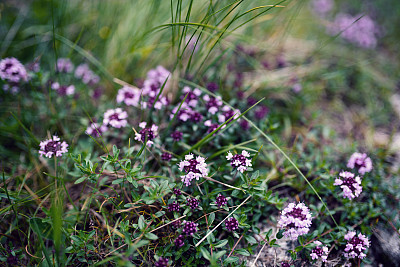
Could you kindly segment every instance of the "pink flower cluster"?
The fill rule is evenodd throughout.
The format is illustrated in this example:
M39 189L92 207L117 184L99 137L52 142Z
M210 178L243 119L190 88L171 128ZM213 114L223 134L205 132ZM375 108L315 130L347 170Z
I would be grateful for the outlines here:
M61 85L57 82L55 82L51 84L51 88L57 92L60 96L73 95L75 92L75 86L73 85L68 85L70 86L65 85Z
M366 48L372 49L376 47L377 43L377 39L380 32L377 25L375 23L368 15L363 16L359 14L355 16L343 13L339 13L332 24L328 29L328 33L332 35L336 35L340 33L341 37L348 41L361 47Z
M144 81L142 91L141 93L143 97L146 96L146 98L141 102L142 108L146 108L154 106L154 108L159 110L164 106L168 105L168 100L164 95L160 95L156 103L155 101L164 83L165 83L165 88L169 88L170 84L169 80L172 74L162 66L158 66L154 69L151 69L147 74L147 79Z
M238 220L233 217L229 217L231 218L228 218L225 222L226 229L231 232L232 231L233 231L237 230L239 225Z
M119 103L124 102L126 105L131 106L135 106L135 107L139 106L140 98L140 91L137 89L129 86L125 86L119 90L117 96L116 100L118 104Z
M350 231L345 235L344 239L348 241L346 245L344 256L347 258L357 258L362 259L366 256L365 251L370 245L368 238L364 235L360 233L356 237L356 232L354 231Z
M323 262L325 262L327 261L328 253L329 253L328 248L327 246L323 246L323 244L319 241L315 241L313 242L316 246L316 247L312 249L312 251L310 255L313 260L320 259L318 258L322 259Z
M368 157L366 153L360 153L356 152L352 154L347 164L347 167L353 169L355 168L361 175L364 175L366 173L371 171L372 169L372 162L370 158Z
M58 137L54 135L52 138L45 140L40 142L40 148L39 152L40 156L44 156L50 158L53 156L57 157L61 157L64 153L68 152L68 145L65 141L61 142L59 137Z
M99 124L94 122L90 124L86 130L86 134L90 135L94 137L99 137L108 130L108 129L107 125L103 124Z
M203 99L205 102L205 103L207 110L209 113L214 115L215 114L219 111L219 107L222 106L223 102L222 103L222 98L219 96L215 98L216 97L210 97L209 95L205 95L203 98Z
M292 240L297 240L298 236L303 235L308 233L310 229L312 217L308 207L306 207L304 203L299 203L296 205L295 203L291 203L281 212L281 216L278 222L278 227L286 229L286 231L282 234L286 237Z
M186 173L185 175L181 176L182 181L186 186L190 185L192 180L194 179L198 180L202 177L207 176L208 174L207 164L205 162L205 158L198 156L195 159L193 154L189 154L185 156L185 160L181 161L179 164L179 170L181 171L185 171Z
M68 58L58 58L56 64L56 69L58 72L71 73L73 70L74 66L70 59Z
M359 176L354 177L356 176L352 173L347 171L343 171L339 174L339 178L335 179L335 181L334 185L340 186L342 188L343 192L343 196L344 198L348 198L350 200L359 196L362 192L361 179Z
M122 110L121 108L116 108L118 109L111 109L107 110L104 114L103 124L112 126L113 127L118 128L125 127L127 124L127 120L126 120L128 116L127 112Z
M89 67L88 65L84 63L85 64L80 64L76 69L74 75L76 78L81 79L83 83L92 85L97 84L100 82L100 77L93 72Z
M230 152L228 152L228 154L226 157L227 160L229 160L232 167L242 173L247 170L247 167L251 167L252 166L251 161L251 159L249 159L250 155L246 150L243 150L241 154L236 154L234 155Z
M221 123L223 123L233 117L233 119L237 119L240 115L241 114L239 110L235 109L236 110L232 110L229 106L225 105L222 109L222 114L219 114L218 117L218 121Z
M333 8L334 7L334 3L333 0L313 0L312 3L312 7L315 13L320 16L322 17L327 15Z
M5 58L1 60L0 61L0 78L3 80L8 81L14 83L18 83L24 81L24 82L28 81L28 75L26 70L24 66L16 58L12 57L10 58Z
M139 125L140 128L142 128L139 132L135 134L135 140L140 141L144 143L146 143L146 145L150 147L150 146L155 143L153 141L156 136L157 136L158 126L157 126L153 124L151 127L147 128L146 129L147 123L145 122L141 122Z

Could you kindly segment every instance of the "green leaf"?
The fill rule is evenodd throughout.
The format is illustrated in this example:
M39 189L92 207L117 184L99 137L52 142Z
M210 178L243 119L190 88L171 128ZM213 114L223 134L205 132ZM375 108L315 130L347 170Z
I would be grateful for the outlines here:
M140 215L138 222L139 229L142 230L144 229L146 225L143 215Z
M113 181L112 180L112 184L120 184L124 181L123 180L122 178L118 179L117 179Z
M280 231L276 234L276 238L278 239L281 239L283 236L283 234L285 230L283 229L279 230Z
M207 251L206 248L202 247L200 249L204 258L207 258L205 259L209 260L211 259L211 255L210 252Z
M158 238L158 236L152 233L147 233L146 232L145 237L151 240L157 240Z
M242 248L242 249L235 250L236 253L244 256L250 256L251 254L246 250Z
M211 226L215 219L215 213L214 212L210 214L208 220L208 226Z
M295 249L296 252L300 252L303 248L303 246L297 246Z
M239 259L239 258L235 256L232 256L224 260L224 265L226 265L237 262Z
M221 240L214 244L213 247L216 248L220 248L225 246L228 242L228 240L226 239L222 240Z
M77 184L81 183L87 179L87 177L82 177L78 179L77 179L74 184Z
M220 251L216 253L213 254L213 258L217 260L218 259L225 255L226 254L226 250L221 250L223 251Z
M248 243L249 241L250 244L254 244L258 243L256 239L252 236L244 236Z

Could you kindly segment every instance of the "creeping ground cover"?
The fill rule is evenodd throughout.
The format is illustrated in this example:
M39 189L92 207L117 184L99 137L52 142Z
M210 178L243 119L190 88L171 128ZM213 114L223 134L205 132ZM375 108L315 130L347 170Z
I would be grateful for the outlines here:
M0 217L0 266L385 266L400 266L400 176L400 145L399 122L400 112L398 28L400 4L395 1L370 1L356 2L325 0L299 1L193 0L153 1L72 1L56 0L18 1L6 0L0 4Z

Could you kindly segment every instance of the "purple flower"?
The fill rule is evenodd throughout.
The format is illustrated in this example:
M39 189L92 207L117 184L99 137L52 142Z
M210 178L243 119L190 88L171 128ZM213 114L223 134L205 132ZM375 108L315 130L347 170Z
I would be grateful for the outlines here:
M220 96L216 97L218 98L212 97L208 96L210 95L205 95L203 98L204 102L205 100L206 107L209 113L214 115L214 114L218 112L220 105L221 107L223 103Z
M93 71L92 72L87 64L80 64L76 69L74 74L76 78L81 79L83 83L88 84L92 84L90 85L96 84L100 82L100 77L96 75Z
M159 94L162 87L165 82L165 87L163 88L168 88L170 84L168 78L171 74L170 72L161 66L159 66L155 69L151 69L147 74L147 79L143 83L142 92L143 100L141 103L142 108L146 108L154 106L155 109L160 109L164 106L168 105L168 99L164 96L160 95L156 103L155 100Z
M168 205L168 210L169 212L173 212L174 211L179 212L180 208L179 204L175 201L174 202Z
M264 119L266 115L267 115L269 111L268 107L264 106L261 106L257 108L254 114L255 114L255 118L258 120L260 120Z
M71 73L73 70L74 66L70 59L68 58L60 58L57 60L56 69L58 72Z
M26 70L24 66L15 58L11 57L12 58L5 58L1 60L0 61L0 77L1 79L9 81L9 82L18 83L22 81L28 81L28 75Z
M161 155L161 159L164 161L170 161L172 159L172 155L170 153L166 152L165 152Z
M190 185L192 180L194 179L199 180L201 177L209 175L208 174L207 164L205 162L205 158L198 156L195 159L193 154L189 154L185 156L185 160L184 160L179 163L179 170L181 171L185 171L186 173L185 175L181 176L182 181L186 186Z
M211 120L208 120L204 122L204 125L208 127L209 127L207 131L209 133L213 132L215 130L219 127L220 127L220 124L216 123L212 123ZM226 125L224 125L220 128L222 129L226 127ZM213 134L215 135L218 131L217 132Z
M227 200L226 197L221 194L219 194L216 199L216 203L218 206L219 209L221 206L225 206L227 204Z
M365 252L366 250L370 245L368 238L360 233L356 237L356 232L354 231L350 231L345 235L344 239L348 241L346 245L344 256L347 258L357 258L362 259L366 256Z
M312 7L315 13L320 16L326 16L332 9L334 5L334 4L333 0L313 0L312 3Z
M40 142L40 148L39 152L40 156L44 156L50 158L53 156L60 157L63 155L61 154L68 152L68 145L65 141L61 142L59 137L58 137L54 135L51 139L48 139Z
M355 176L352 172L343 171L339 174L339 178L335 179L335 181L334 185L336 185L340 186L343 190L343 196L344 198L348 198L350 200L354 198L359 196L362 192L361 179L359 176Z
M240 115L241 114L239 110L233 110L228 106L224 106L222 109L223 113L219 115L218 116L218 121L221 123L223 123L233 117L233 119L237 119Z
M207 84L207 89L212 92L216 92L219 88L218 84L214 82L211 82Z
M110 109L105 112L104 115L103 123L106 125L110 125L113 127L118 128L125 127L127 124L127 120L126 120L128 116L127 112L124 111L120 108L116 108L118 109Z
M312 249L312 251L310 255L313 260L315 260L321 258L323 262L325 262L327 261L328 253L329 253L328 248L327 246L322 246L322 243L319 241L315 241L313 242L316 246L316 247Z
M52 89L57 91L57 92L60 96L73 95L75 92L75 86L73 85L65 86L67 85L61 85L57 82L53 82L51 86Z
M198 224L193 222L188 221L184 221L184 226L182 232L187 236L193 236L193 234L197 232L197 228Z
M176 188L173 189L173 194L175 194L177 196L181 195L182 193L180 189Z
M246 131L246 130L250 129L250 127L248 121L244 120L242 120L239 122L239 126L240 125L242 129Z
M177 111L179 112L178 113L177 118L182 121L185 122L189 119L190 119L193 112L192 108L188 106L188 105L185 101L183 104L182 102L181 108L178 110L179 107L179 106L174 107L170 116L171 120L174 116L174 115Z
M183 133L179 131L175 131L171 134L171 138L172 137L174 141L178 142L178 141L182 140L183 134Z
M250 155L246 150L243 150L241 154L236 154L234 155L230 152L228 152L228 154L226 157L227 160L230 161L231 166L235 169L242 173L247 170L247 167L251 167L252 166L251 162Z
M160 257L158 261L155 263L155 267L167 267L168 265L168 259L166 258Z
M158 126L157 126L153 124L150 128L146 128L147 123L145 122L141 122L139 125L140 129L141 128L143 129L138 132L140 133L136 133L135 138L135 140L140 141L144 143L147 141L147 146L151 146L154 142L153 141L156 136L157 136Z
M372 162L370 158L368 157L366 153L360 153L356 152L352 154L347 164L347 167L352 169L356 168L361 175L363 175L367 172L370 172L372 169Z
M310 213L308 208L306 207L304 203L299 203L296 205L295 203L291 203L281 212L281 216L278 222L278 227L286 229L284 236L291 239L291 240L295 240L301 235L307 234L312 223L311 221L312 219L311 213Z
M97 123L94 122L90 124L86 130L86 134L90 135L94 137L99 137L105 132L109 129L108 128L106 125L102 124L101 125Z
M125 86L119 90L116 99L118 104L119 103L124 102L126 105L131 106L139 106L140 98L140 92L139 90L132 87L126 86Z
M5 84L3 86L3 90L6 92L10 91L13 95L17 94L19 91L19 87L15 85Z
M229 217L231 218L228 218L225 222L226 229L229 231L233 231L237 229L238 229L238 225L239 225L238 221L233 217Z
M184 241L184 237L183 235L179 235L174 242L175 242L176 247L180 248L181 247L185 244Z
M203 118L203 117L200 112L194 111L196 112L192 112L190 116L191 122L192 120L195 124L196 123L200 122Z
M199 201L195 198L189 197L187 199L187 206L189 206L192 210L197 209L199 205Z
M199 97L201 94L201 90L197 88L196 88L192 90L190 87L186 86L182 89L183 94L181 97L181 99L185 99L183 98L187 95L185 102L190 107L196 107L198 102Z
M355 16L352 16L348 14L339 13L332 24L328 29L328 33L332 35L336 35L340 33L341 37L346 40L361 47L366 48L372 49L376 47L378 41L377 40L380 31L374 21L367 15L364 16L359 14Z

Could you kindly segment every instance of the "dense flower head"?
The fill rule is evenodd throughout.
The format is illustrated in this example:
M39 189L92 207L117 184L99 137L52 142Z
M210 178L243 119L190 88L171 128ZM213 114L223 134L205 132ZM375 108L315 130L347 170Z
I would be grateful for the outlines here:
M109 129L108 128L106 125L102 124L101 125L97 123L94 122L90 124L86 130L86 134L90 135L94 137L99 137L105 132Z
M186 173L185 175L181 176L182 181L186 186L190 185L192 180L194 179L198 180L202 177L207 176L208 174L207 164L205 162L205 158L198 156L195 159L193 154L189 154L185 156L185 160L181 161L179 164L179 170L181 171L185 171Z
M203 117L201 113L196 111L194 111L190 114L190 118L192 122L197 123L201 121L202 121Z
M103 123L106 125L109 125L113 127L118 128L125 127L127 124L127 120L126 120L128 116L127 112L122 110L121 108L116 108L118 109L110 109L105 112L104 115Z
M347 171L341 171L343 172L339 173L339 178L335 179L335 181L334 185L336 185L340 186L343 190L343 196L344 198L348 198L350 200L354 198L359 196L362 192L361 179L359 176L354 177L356 176L352 173Z
M26 70L24 66L16 58L12 57L10 58L5 58L1 60L0 61L0 78L3 80L10 81L8 82L18 83L24 81L28 81L28 75Z
M364 235L360 233L357 236L355 231L350 231L345 235L344 239L348 241L346 245L344 256L347 258L358 258L362 259L366 256L365 252L366 250L370 245L368 238Z
M161 159L164 161L170 161L172 159L172 155L170 153L166 152L164 152L163 154L162 152Z
M363 175L366 173L371 171L372 169L372 162L370 158L368 157L366 153L360 153L356 152L352 154L347 164L347 167L353 169L357 169L360 174Z
M377 39L380 32L379 28L373 20L367 15L360 15L360 14L353 16L349 14L339 13L332 24L328 29L328 33L332 35L340 34L342 38L358 46L371 49L376 47L378 41Z
M246 150L243 150L241 154L237 154L233 155L230 151L226 157L228 161L229 160L232 167L242 173L247 170L247 167L251 167L252 166L251 162L250 155Z
M170 116L171 120L174 117L176 112L178 112L177 117L179 120L185 122L192 118L191 117L192 113L194 112L191 107L189 107L187 103L182 103L181 107L179 108L179 105L173 108L173 109ZM179 109L179 111L177 110Z
M324 16L328 14L333 8L334 7L334 3L333 0L313 0L312 3L312 7L315 13L320 16Z
M216 92L219 88L218 84L214 82L209 82L207 85L207 89L212 92Z
M259 107L255 110L254 115L257 120L261 120L265 118L269 111L268 107L264 106L261 106Z
M218 194L217 198L216 199L216 203L218 206L219 209L221 206L225 206L227 204L227 200L226 197L221 194Z
M176 188L173 189L173 194L175 194L177 196L181 195L182 193L180 189Z
M208 127L207 133L211 133L212 132L221 126L220 125L219 123L214 123L210 120L208 120L204 122L204 125ZM224 129L226 127L226 123L225 125L224 125L219 129ZM214 135L217 134L218 131L214 133Z
M180 209L180 206L179 205L175 200L174 202L168 205L168 211L170 212L177 211L177 213Z
M69 152L68 151L68 145L65 141L61 142L59 137L58 137L54 135L52 138L45 140L40 142L40 148L39 152L40 156L44 156L50 158L53 156L57 157L61 157L63 153Z
M135 140L140 141L144 143L146 142L147 146L151 146L154 142L153 141L156 136L157 136L158 126L157 126L153 124L151 127L147 128L146 129L147 123L145 122L141 122L139 125L140 128L142 128L135 136Z
M282 262L281 265L281 267L290 267L290 264L287 262Z
M182 89L183 94L181 97L183 100L186 95L187 95L185 102L190 107L196 107L198 102L199 97L201 94L201 90L197 88L196 88L192 90L190 87L186 86Z
M181 220L177 220L173 222L172 221L171 226L176 229L177 229L181 227L182 225L182 221Z
M123 88L119 89L116 99L117 103L119 103L124 102L126 105L131 106L138 106L140 101L140 91L132 87L128 86L124 86Z
M323 246L323 244L319 241L315 241L313 242L316 246L316 247L312 249L312 251L310 255L313 260L320 259L318 258L322 259L323 262L325 262L327 261L328 253L329 253L328 248L327 246Z
M225 222L226 229L229 231L233 231L237 229L238 229L239 224L237 220L233 217L229 217L231 218L228 218Z
M228 120L232 118L233 116L233 119L231 121L234 119L237 119L240 115L240 111L236 109L237 110L233 110L228 106L224 106L222 109L222 114L218 115L218 121L221 123L223 123Z
M74 74L76 78L81 79L83 83L88 84L96 84L100 82L100 77L93 72L85 62L84 64L80 64L76 69Z
M61 85L57 82L55 82L51 84L51 88L57 92L60 96L73 95L75 92L75 86L73 85L68 85L70 86L65 85Z
M193 222L188 221L184 221L184 226L182 232L187 236L193 236L193 234L197 232L197 228L198 224Z
M280 221L279 219L278 223L278 227L286 229L286 231L282 234L286 237L292 240L296 240L298 236L302 235L307 234L312 223L312 217L308 207L306 207L304 203L298 203L297 205L294 203L290 203L281 213Z
M215 98L216 97L210 97L209 95L205 95L203 98L203 99L205 102L206 107L208 112L211 114L215 114L218 112L220 105L221 107L223 103L221 97L219 96Z
M175 240L174 242L176 246L176 247L180 248L181 247L185 244L184 241L184 237L183 235L179 235Z
M199 204L199 203L198 199L190 197L188 197L187 200L187 206L188 206L193 210L198 208Z
M154 69L151 69L147 74L147 79L143 83L143 85L141 94L143 98L141 102L142 108L146 108L154 106L155 109L160 109L164 106L168 105L169 102L167 98L161 94L159 95L161 88L165 82L165 87L163 88L168 88L170 84L168 78L171 74L168 70L161 66L159 66ZM157 100L158 94L159 96Z
M155 263L155 267L167 267L168 265L168 259L166 258L160 257L158 261Z
M57 61L56 65L56 69L58 72L71 73L73 70L74 66L70 59L68 58L58 58Z
M171 136L173 140L177 142L181 140L182 140L183 134L183 133L179 131L175 131L171 133Z
M250 125L249 125L248 121L244 120L241 120L239 123L240 127L244 130L246 131L250 129Z

